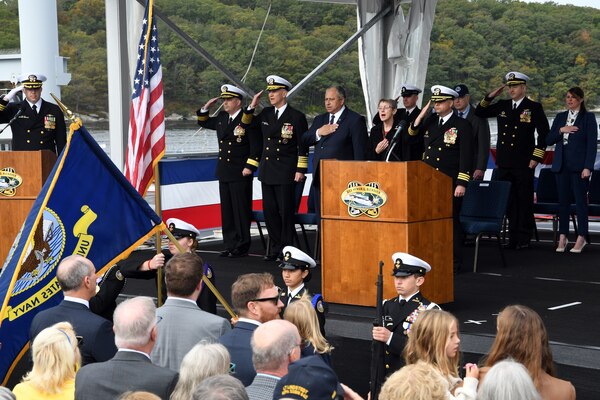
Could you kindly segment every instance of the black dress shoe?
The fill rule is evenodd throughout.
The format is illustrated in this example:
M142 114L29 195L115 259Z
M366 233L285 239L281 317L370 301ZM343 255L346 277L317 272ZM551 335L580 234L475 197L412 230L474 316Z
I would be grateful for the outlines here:
M278 256L276 255L267 255L263 257L263 261L276 261L278 258Z
M219 253L219 257L228 257L230 255L230 251L228 250L224 250Z
M519 243L516 245L516 249L518 250L529 249L530 247L530 243L524 242L526 243Z
M244 252L237 249L235 249L231 251L229 255L230 258L238 258L247 256L249 254L246 252Z

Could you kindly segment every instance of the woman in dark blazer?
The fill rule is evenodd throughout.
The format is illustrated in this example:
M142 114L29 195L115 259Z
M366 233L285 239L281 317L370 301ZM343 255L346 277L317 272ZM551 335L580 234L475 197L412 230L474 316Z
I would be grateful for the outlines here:
M584 102L584 91L578 87L574 87L568 90L565 98L567 110L558 114L554 120L549 134L546 139L548 145L556 144L552 170L556 175L559 199L559 228L560 238L556 252L564 252L568 244L570 198L572 192L575 198L578 228L578 236L575 244L570 253L580 253L587 243L586 239L588 234L588 216L587 193L590 174L593 169L597 151L597 145L598 127L594 114L586 110Z
M395 116L397 112L396 105L396 101L391 99L381 99L378 104L378 109L379 123L373 126L369 135L369 141L368 160L379 161L385 161L393 137L399 121L396 121ZM392 155L390 155L390 160L395 161L402 161L402 141L398 139L396 147L394 147Z

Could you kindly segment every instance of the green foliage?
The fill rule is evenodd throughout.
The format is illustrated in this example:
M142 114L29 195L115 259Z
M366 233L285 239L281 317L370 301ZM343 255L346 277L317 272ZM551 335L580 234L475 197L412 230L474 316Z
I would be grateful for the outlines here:
M469 85L474 101L502 83L503 76L510 70L519 70L531 76L528 94L541 101L548 110L564 108L564 93L570 86L579 85L586 91L588 107L600 104L596 89L600 86L600 10L547 3L541 4L507 0L438 0L433 29L426 90L433 84L454 85L461 82ZM246 84L255 91L263 90L267 74L278 74L297 84L356 30L356 11L354 6L287 0L155 0L155 7L167 16L240 79L245 74L269 6L271 10L251 68L246 77ZM106 31L104 0L58 0L60 54L69 58L69 70L73 80L62 91L64 101L79 113L107 114ZM217 95L226 78L159 21L159 34L162 56L165 100L167 115L175 113L189 116L208 99ZM358 68L358 49L354 44L291 100L295 106L310 114L322 113L324 88L342 83L347 89L349 106L363 113L364 103ZM0 39L0 49L19 49L18 0L2 0L0 4L0 21L4 29Z

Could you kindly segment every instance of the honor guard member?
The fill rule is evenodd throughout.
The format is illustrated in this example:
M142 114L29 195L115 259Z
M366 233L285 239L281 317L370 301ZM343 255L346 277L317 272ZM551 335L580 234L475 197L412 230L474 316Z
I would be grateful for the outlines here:
M254 125L262 134L263 149L257 177L261 181L263 205L266 226L269 234L269 248L263 260L272 261L281 257L283 247L293 243L295 232L294 216L297 210L296 191L296 185L303 185L297 189L302 190L308 166L308 148L300 144L299 137L308 130L306 115L290 106L287 101L287 95L292 86L290 82L283 78L276 75L271 75L266 78L268 84L266 88L271 106L263 109L254 119ZM253 100L247 112L253 112L258 104L262 91L253 97Z
M476 116L474 112L474 108L470 103L470 96L468 87L463 84L459 84L454 88L458 95L454 100L454 107L458 116L465 119L470 122L473 130L473 148L474 152L472 168L471 169L473 180L482 180L486 170L489 157L490 145L490 131L489 124L487 119Z
M97 284L97 294L89 300L90 310L94 313L101 316L106 319L112 321L114 311L117 306L116 300L127 282L118 265L113 265L104 275Z
M423 109L409 129L409 134L423 133L425 149L423 156L423 161L436 169L452 178L454 184L452 201L453 207L453 237L454 271L458 272L461 267L463 234L459 219L460 210L466 187L470 179L470 170L472 165L473 151L472 143L473 137L471 124L463 118L459 118L453 111L453 100L459 95L455 90L441 85L434 85L431 89L432 94L431 99ZM433 102L435 113L425 117L429 112L430 102Z
M180 252L175 244L169 240L168 249L162 250L161 254L156 254L156 250L145 250L134 252L126 259L119 262L118 264L123 275L128 278L139 279L157 279L157 269L162 268L174 255ZM191 224L176 218L171 218L166 221L167 226L172 234L186 252L196 252L198 244L197 238L199 231ZM216 297L212 291L202 281L202 288L197 300L197 305L204 311L216 314ZM203 273L215 286L215 277L212 267L207 263L203 263ZM163 299L166 299L166 285L163 281Z
M280 299L284 306L281 312L281 316L289 304L300 299L306 294L311 297L311 301L316 311L321 332L325 337L325 304L321 294L312 295L304 285L310 281L312 276L311 269L316 268L316 262L307 254L293 246L286 246L283 250L283 260L279 266L282 270L282 277L287 288L285 291L281 291L280 295Z
M394 279L394 283L398 296L384 301L383 306L383 326L373 327L372 335L374 340L386 343L385 362L388 376L399 369L404 365L402 354L412 326L422 311L433 309L441 309L438 305L428 300L420 294L419 290L425 279L425 275L431 270L431 266L426 262L407 253L397 252L392 255L392 260L394 264L392 275Z
M248 132L252 114L242 109L242 101L246 94L240 89L232 85L222 85L220 96L209 100L201 109L197 111L198 124L203 127L216 130L219 148L219 156L216 169L216 175L219 181L219 188L222 224L223 237L225 248L219 256L242 257L247 255L250 245L250 227L252 216L252 185L254 172L258 168L262 144L259 135ZM221 98L223 102L223 110L218 113L216 117L209 117L209 108Z
M66 144L66 126L63 113L57 105L46 101L41 98L42 84L46 79L44 75L33 73L28 73L19 78L20 85L13 89L0 100L0 123L10 123L12 132L12 150L19 151L49 150L59 155ZM17 103L9 103L22 89L25 99Z
M483 118L489 118L496 117L498 129L496 151L497 179L511 182L510 196L507 214L509 221L509 248L521 249L529 247L534 224L533 211L533 184L535 168L543 160L546 147L546 137L549 132L549 123L541 104L533 101L526 97L527 84L529 77L521 72L509 72L505 77L505 84L492 91L480 102L475 111L476 115ZM510 99L500 100L493 104L493 100L502 93L506 86Z

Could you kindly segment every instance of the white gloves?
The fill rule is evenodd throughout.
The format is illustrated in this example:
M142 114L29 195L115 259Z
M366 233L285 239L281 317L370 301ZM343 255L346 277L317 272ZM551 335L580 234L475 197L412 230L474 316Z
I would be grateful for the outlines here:
M23 90L23 86L17 86L7 93L4 97L5 100L8 101L12 100L17 93Z

